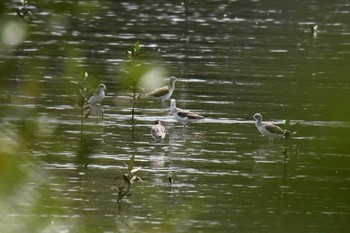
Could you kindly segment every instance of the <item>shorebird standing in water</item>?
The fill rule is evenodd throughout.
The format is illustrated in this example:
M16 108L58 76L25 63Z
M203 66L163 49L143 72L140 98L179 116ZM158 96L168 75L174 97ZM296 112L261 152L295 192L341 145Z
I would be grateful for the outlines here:
M270 143L273 143L273 139L276 137L279 137L284 136L285 132L285 130L284 130L278 126L270 123L263 123L262 120L262 116L260 113L256 113L253 117L255 120L255 125L261 134L269 138Z
M175 99L171 99L170 110L171 110L171 114L174 118L174 119L183 124L184 128L189 122L193 122L204 119L207 116L203 116L186 110L181 109L176 107L176 101Z
M101 103L103 100L105 96L105 92L106 88L105 84L99 84L97 88L93 93L93 94L87 101L88 104L92 105L101 104Z
M172 76L171 76L169 80L169 85L157 89L151 92L141 95L141 97L152 98L160 99L163 104L165 100L170 98L175 88L176 77Z
M165 138L166 135L165 128L161 123L159 120L156 120L154 125L152 126L151 131L151 135L155 141L157 145L158 142L161 143L161 140Z
M102 106L100 106L105 96L105 91L107 90L105 84L101 84L103 83L99 84L97 88L93 93L91 97L86 101L86 106L85 104L84 110L88 109L89 110L85 117L86 119L92 112L92 115L98 115L101 113L103 119L103 111Z

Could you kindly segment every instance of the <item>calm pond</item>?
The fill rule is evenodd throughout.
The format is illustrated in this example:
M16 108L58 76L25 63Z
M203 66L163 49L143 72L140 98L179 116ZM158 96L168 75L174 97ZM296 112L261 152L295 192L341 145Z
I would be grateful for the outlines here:
M0 228L2 232L304 232L348 232L350 228L350 76L350 4L348 0L330 1L266 1L260 0L152 1L148 0L126 1L29 1L19 12L23 19L16 12L22 5L18 2L1 3L1 55L0 171L1 175ZM127 58L126 51L131 49L139 40L143 57L157 67L149 76L164 77L164 83L155 83L158 87L167 82L169 76L177 76L176 88L172 96L177 102L177 107L190 110L208 116L205 120L183 127L170 116L169 99L163 104L157 100L139 98L136 102L134 128L131 121L132 100L130 90L124 86L121 69ZM90 116L85 119L81 134L80 113L71 106L68 99L72 94L70 81L79 81L87 71L86 88L93 89L101 82L107 86L106 96L103 102L104 117ZM265 120L284 126L285 120L290 120L296 132L287 142L287 152L284 138L276 138L272 144L256 130L253 118L254 113L261 113ZM118 201L117 187L124 182L122 175L128 172L128 165L133 155L137 174L142 180L131 185L131 194ZM161 120L166 129L167 136L161 144L156 145L149 132L155 120ZM318 24L318 30L313 33L311 28Z

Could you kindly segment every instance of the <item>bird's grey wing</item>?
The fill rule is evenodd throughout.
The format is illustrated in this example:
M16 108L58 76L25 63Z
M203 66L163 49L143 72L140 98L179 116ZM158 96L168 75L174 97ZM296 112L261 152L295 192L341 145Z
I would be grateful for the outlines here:
M189 113L190 112L181 109L177 109L177 115L182 118L184 118L188 117Z
M191 113L188 114L188 118L191 119L200 119L204 118L204 116L194 113L189 112Z
M284 134L284 130L282 130L279 126L271 124L266 124L265 126L266 130L270 132L271 133L280 134Z
M188 117L186 118L193 119L201 119L205 117L198 114L183 110L181 111L179 111L178 114L180 117L184 118Z
M159 88L151 92L146 94L146 96L148 96L159 97L164 95L167 94L168 90L168 86L164 86L164 87Z

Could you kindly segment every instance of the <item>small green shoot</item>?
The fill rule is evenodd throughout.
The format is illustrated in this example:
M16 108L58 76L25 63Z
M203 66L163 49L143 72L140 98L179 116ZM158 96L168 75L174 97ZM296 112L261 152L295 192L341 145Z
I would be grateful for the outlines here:
M69 81L70 84L72 84L72 88L74 93L75 94L71 96L67 99L70 101L72 107L79 111L83 112L89 92L88 92L86 87L85 86L86 81L88 77L88 73L86 71L85 73L80 75L80 80L78 81Z
M284 131L285 131L284 135L285 141L285 145L283 153L286 157L287 155L288 143L288 139L289 139L291 135L295 133L294 128L296 126L300 124L301 123L296 123L292 125L291 126L291 122L290 119L286 119L284 125Z
M147 66L143 63L141 58L140 55L142 54L141 49L140 43L138 40L133 47L130 50L126 51L127 58L128 58L125 62L121 71L124 77L124 85L127 89L131 89L132 95L132 99L131 101L132 105L131 116L132 134L132 138L134 138L135 137L134 133L135 119L135 111L136 105L137 93L139 90L139 83L140 79L144 74L147 69Z
M138 181L142 181L142 179L138 176L135 174L141 169L139 168L134 168L135 158L135 157L133 154L128 164L125 164L127 167L128 172L121 175L123 181L122 182L116 189L118 192L118 198L117 202L119 203L122 199L131 195L131 189L130 191L132 184L133 184ZM114 178L117 179L118 177Z

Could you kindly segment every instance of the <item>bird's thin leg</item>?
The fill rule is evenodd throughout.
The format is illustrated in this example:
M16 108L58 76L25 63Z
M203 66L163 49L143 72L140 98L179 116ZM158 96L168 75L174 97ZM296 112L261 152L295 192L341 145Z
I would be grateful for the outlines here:
M161 100L161 104L163 108L168 107L165 105L165 101L163 100Z
M85 118L89 117L91 110L89 107L87 114L83 117Z

